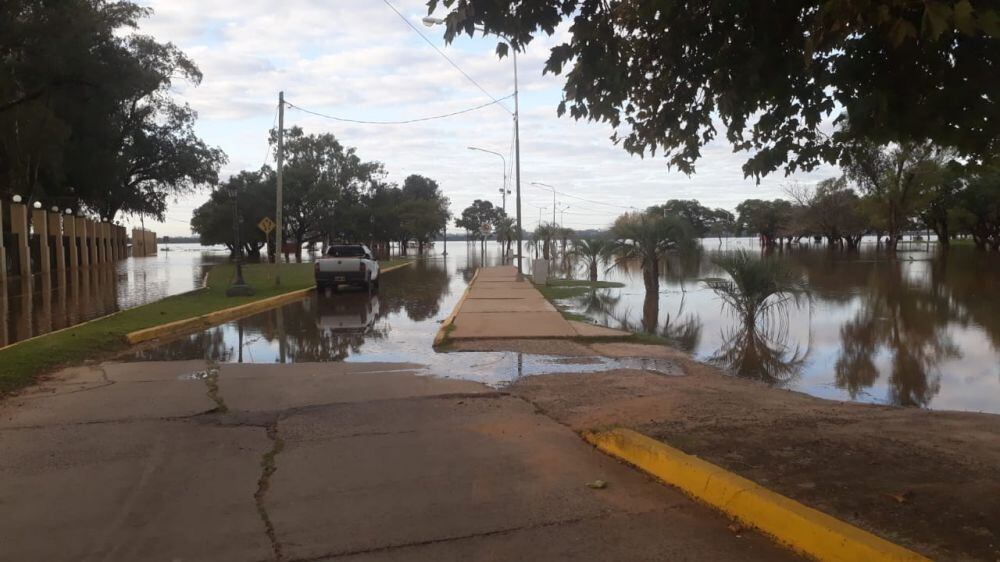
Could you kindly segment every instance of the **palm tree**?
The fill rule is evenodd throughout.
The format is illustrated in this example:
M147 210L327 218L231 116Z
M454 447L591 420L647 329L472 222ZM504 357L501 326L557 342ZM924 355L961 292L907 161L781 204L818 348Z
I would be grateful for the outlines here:
M598 279L598 266L607 262L610 258L613 244L611 239L602 237L597 237L586 239L578 239L574 241L571 254L582 259L589 269L589 277L591 282L596 282Z
M659 277L662 260L669 251L690 246L694 243L689 224L674 216L662 216L645 213L629 213L618 218L611 230L614 239L612 252L616 259L612 267L627 270L631 264L637 262L642 271L646 294L659 294Z
M510 217L505 216L498 219L495 232L497 241L500 243L502 256L507 257L511 252L512 244L516 237L517 230L515 220Z
M798 302L801 297L808 297L807 285L803 276L789 268L786 262L773 259L763 259L744 249L720 255L713 261L728 274L729 278L705 278L704 283L721 297L725 303L733 309L747 327L755 327L761 319L766 322L776 319L774 315L785 311L787 303L791 300Z
M536 243L540 243L542 247L543 258L548 261L554 253L553 243L557 233L557 228L554 224L546 223L541 223L536 229L533 235Z

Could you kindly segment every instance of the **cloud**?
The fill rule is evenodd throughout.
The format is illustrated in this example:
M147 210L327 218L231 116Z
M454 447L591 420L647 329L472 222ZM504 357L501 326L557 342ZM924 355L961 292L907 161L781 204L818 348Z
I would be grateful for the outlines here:
M267 155L267 132L274 123L278 90L284 90L288 100L299 106L332 115L365 120L394 120L448 113L490 101L383 3L375 0L287 0L281 3L262 0L147 0L155 13L141 24L141 32L178 45L197 62L205 75L201 85L177 84L176 94L199 112L198 132L208 143L222 147L230 157L225 174L261 166ZM609 140L612 131L608 125L556 117L556 106L562 97L562 77L542 74L549 48L567 39L568 24L562 24L553 35L536 38L518 58L521 117L522 188L524 223L533 226L540 206L552 207L551 193L529 185L531 181L553 184L561 191L604 204L564 197L566 225L580 228L609 224L623 206L644 206L675 197L696 198L709 205L731 208L747 197L779 197L788 180L780 175L766 178L759 186L742 176L743 154L735 154L725 141L708 145L694 175L689 177L667 167L663 158L631 156ZM391 181L399 181L414 172L436 179L450 198L456 215L475 198L489 198L499 205L503 171L498 157L467 150L468 145L512 155L512 116L501 107L492 106L469 114L411 125L376 126L335 122L291 109L286 112L286 126L300 125L309 133L331 132L366 159L384 162ZM512 59L496 59L496 38L460 37L451 45L444 45L439 28L425 29L419 21L426 12L425 0L391 0L398 10L481 86L497 98L514 92ZM154 226L165 235L187 235L191 211L208 197L207 193L183 198L169 208L167 222ZM838 172L826 166L814 172L793 178L808 184Z

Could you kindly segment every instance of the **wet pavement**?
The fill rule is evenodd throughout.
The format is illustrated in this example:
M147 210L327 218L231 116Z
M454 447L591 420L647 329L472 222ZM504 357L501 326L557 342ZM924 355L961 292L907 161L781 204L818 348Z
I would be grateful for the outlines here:
M544 373L584 373L639 367L666 374L679 374L673 362L653 359L616 359L600 356L571 358L511 352L486 352L438 353L432 347L437 329L459 301L481 260L460 255L446 260L437 255L387 274L386 281L378 291L371 293L361 290L320 293L276 309L224 324L205 331L158 344L152 348L122 357L122 361L151 361L205 359L220 363L256 363L261 364L315 362L403 362L416 365L419 372L441 377L471 380L499 388L526 376ZM485 263L492 265L499 261L491 256Z

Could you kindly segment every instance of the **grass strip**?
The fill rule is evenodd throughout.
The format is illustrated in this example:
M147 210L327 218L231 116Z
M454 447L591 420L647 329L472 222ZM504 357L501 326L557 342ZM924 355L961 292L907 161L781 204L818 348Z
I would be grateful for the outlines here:
M89 359L125 350L128 346L123 337L128 333L221 310L313 286L313 263L282 264L282 286L275 287L273 277L273 264L248 264L243 267L244 280L256 289L256 295L249 297L227 297L225 293L235 274L235 267L230 264L217 265L210 270L206 288L169 297L106 317L17 343L0 350L0 396L33 383L39 375L62 366L77 364ZM383 269L404 263L411 260L387 260L379 263Z

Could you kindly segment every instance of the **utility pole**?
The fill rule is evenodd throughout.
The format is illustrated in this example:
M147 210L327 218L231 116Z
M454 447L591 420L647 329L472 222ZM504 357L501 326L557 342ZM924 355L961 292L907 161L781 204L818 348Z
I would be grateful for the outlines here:
M276 161L277 170L276 175L276 223L275 246L275 282L276 286L281 286L280 275L280 266L283 247L283 175L284 147L283 143L284 125L284 107L285 107L283 90L279 94L278 123L277 154Z
M521 198L520 144L519 137L519 104L518 85L517 62L517 46L508 39L509 44L512 55L514 70L514 96L515 152L516 186L516 204L517 226L517 273L519 280L522 274L522 240L523 236L522 225Z

